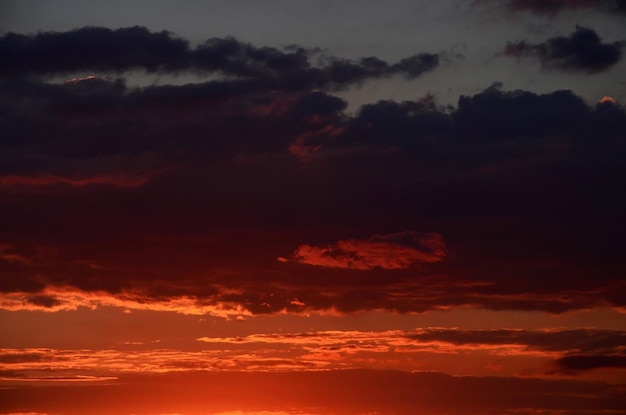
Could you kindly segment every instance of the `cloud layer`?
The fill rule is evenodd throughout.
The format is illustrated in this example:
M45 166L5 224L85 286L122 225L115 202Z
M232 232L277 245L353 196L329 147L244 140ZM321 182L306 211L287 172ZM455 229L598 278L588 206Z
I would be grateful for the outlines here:
M303 370L308 371L366 368L378 369L393 368L405 371L442 371L454 375L478 374L483 375L568 377L600 369L615 371L615 379L624 374L624 332L594 329L548 330L472 330L428 328L411 330L362 331L346 330L256 334L232 337L205 336L197 338L197 344L176 349L170 347L177 342L172 339L149 342L129 342L102 350L81 350L42 348L0 349L0 362L4 367L3 378L24 381L44 377L53 370L58 377L99 376L113 376L117 373L160 373L186 370L281 371Z
M231 39L214 39L193 49L169 33L152 33L140 28L114 30L87 28L69 32L3 36L0 42L5 59L0 82L0 183L4 197L0 201L0 288L3 308L59 310L85 306L109 305L235 316L284 312L348 313L369 310L416 312L456 306L560 312L576 309L625 306L621 236L625 229L623 196L626 114L622 105L608 98L591 106L569 90L542 94L525 91L504 91L498 82L481 92L459 97L456 107L440 107L432 95L406 102L382 101L362 106L355 114L346 114L347 102L333 94L334 88L364 79L400 73L413 77L436 67L436 60L420 55L390 65L374 57L355 62L321 57L320 65L312 63L314 52L256 47ZM119 73L134 68L157 71L206 70L225 76L197 84L129 87ZM107 74L75 77L59 84L45 78L45 73L111 71ZM100 42L100 51L78 61L82 38ZM48 68L46 54L53 49L60 58ZM36 70L27 77L20 65Z

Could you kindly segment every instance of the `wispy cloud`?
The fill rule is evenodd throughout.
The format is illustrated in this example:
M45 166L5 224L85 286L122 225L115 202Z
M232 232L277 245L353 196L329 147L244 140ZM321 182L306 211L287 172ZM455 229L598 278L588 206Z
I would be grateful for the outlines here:
M81 380L97 380L125 373L155 373L203 370L216 371L228 370L237 371L308 371L364 368L445 371L458 375L466 374L470 369L477 373L488 374L545 376L583 374L598 368L622 368L626 351L623 346L624 334L618 331L586 329L566 330L473 330L429 328L412 330L360 331L316 331L296 333L258 334L235 337L200 337L195 340L204 345L201 349L191 344L187 349L172 349L161 343L135 344L130 348L95 350L71 350L42 348L0 349L0 358L5 370L4 378L26 381Z

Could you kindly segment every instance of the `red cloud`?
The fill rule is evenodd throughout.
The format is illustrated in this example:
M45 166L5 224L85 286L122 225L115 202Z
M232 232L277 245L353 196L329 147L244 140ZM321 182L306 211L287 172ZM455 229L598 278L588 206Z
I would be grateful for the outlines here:
M446 250L442 236L437 233L401 232L385 235L375 235L366 239L351 239L339 241L334 244L320 247L308 245L302 245L297 248L293 256L295 261L306 264L326 267L365 270L377 268L388 269L406 269L417 263L432 263L442 261Z
M14 250L15 248L12 244L0 243L0 260L11 262L15 262L24 264L28 264L31 262L31 258L15 252Z

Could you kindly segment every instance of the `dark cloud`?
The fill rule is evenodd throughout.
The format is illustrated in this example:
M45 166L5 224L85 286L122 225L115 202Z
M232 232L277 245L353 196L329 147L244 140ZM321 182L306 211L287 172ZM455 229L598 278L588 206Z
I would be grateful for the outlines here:
M457 107L439 107L432 95L408 102L383 101L363 106L353 115L345 114L346 102L327 91L272 88L278 82L312 76L293 85L315 85L319 79L332 82L401 70L372 57L356 62L326 61L318 67L303 67L296 48L283 53L223 39L202 45L207 62L229 62L238 77L195 84L129 87L120 79L88 76L57 85L34 79L6 79L0 83L0 186L0 290L19 296L19 308L70 307L64 289L92 291L150 304L183 296L200 305L226 304L256 313L329 310L344 312L385 309L412 312L461 305L500 309L563 311L601 306L625 306L621 239L625 229L623 188L626 115L622 106L608 98L592 106L568 90L541 94L524 91L503 91L497 84L475 95L460 97ZM378 258L373 266L328 268L290 260L294 252L304 245L328 251L326 256L364 260L366 251ZM401 246L406 255L402 266L384 267L379 264ZM401 63L404 72L429 62L429 58ZM352 241L351 250L336 250L338 241ZM437 235L437 244L425 246L426 235Z
M27 297L27 302L34 305L39 306L46 308L51 308L62 304L63 303L53 296L39 295L34 296Z
M458 105L458 111L454 114L455 118L456 135L467 139L494 142L502 142L508 140L524 138L541 140L551 136L567 134L572 135L578 130L577 120L585 119L589 113L589 107L581 98L569 91L558 91L548 94L540 95L524 91L515 91L507 93L501 93L497 84L487 89L484 93L469 97L460 97Z
M515 43L509 43L501 53L506 56L525 57L537 58L547 68L554 68L565 71L574 71L585 72L593 74L607 70L621 60L624 42L603 43L595 31L588 28L579 27L568 37L559 36L551 38L542 43L534 44L523 41Z
M625 3L621 0L508 0L506 3L508 9L514 12L527 11L537 14L543 15L554 16L563 11L570 11L595 9L611 13L622 13L625 9Z
M573 375L582 372L603 368L626 368L626 356L622 355L573 355L569 356L565 356L556 360L554 363L554 368L547 373L553 374L555 373Z
M284 51L269 47L256 47L233 38L212 38L192 49L186 40L178 38L170 32L151 32L145 28L137 27L113 29L94 27L86 27L66 32L43 32L32 35L9 33L0 38L0 76L8 77L39 76L90 72L109 73L121 73L133 70L144 70L150 72L178 73L182 71L209 72L227 76L252 80L257 87L292 90L303 90L326 87L338 88L348 84L361 82L366 79L401 74L411 78L436 68L439 63L437 54L422 53L406 58L395 64L390 64L374 57L364 58L357 62L320 55L317 51L294 47ZM316 57L320 64L312 62Z
M167 31L152 33L142 27L121 28L116 30L96 27L86 27L67 32L44 32L29 36L10 32L0 38L0 55L2 59L0 66L0 75L49 74L82 71L120 72L135 69L143 69L150 71L182 69L190 64L187 60L189 52L188 42L177 38Z
M471 330L449 329L422 330L416 334L412 334L408 337L421 341L441 341L461 345L465 344L494 345L519 344L535 350L556 351L572 354L580 354L619 353L626 339L626 333L621 331L588 329L558 330L546 331L512 330L505 329L497 330Z
M407 58L403 59L394 65L393 66L394 70L400 73L406 73L410 77L416 77L437 67L439 63L439 56L432 54L420 54Z
M46 356L41 353L0 353L0 363L7 364L14 364L36 362L40 362L44 360Z

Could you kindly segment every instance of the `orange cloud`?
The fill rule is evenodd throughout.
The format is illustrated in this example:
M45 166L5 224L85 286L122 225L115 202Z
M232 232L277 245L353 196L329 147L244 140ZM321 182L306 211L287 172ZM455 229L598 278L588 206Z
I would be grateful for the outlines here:
M432 263L442 261L445 255L446 249L442 236L437 233L423 233L406 231L385 235L375 235L366 239L356 239L342 240L330 245L322 246L300 245L292 256L295 261L306 264L325 267L354 269L361 270L368 270L376 268L389 269L407 269L416 264L423 263Z
M297 356L290 356L289 351L272 349L249 349L238 347L199 350L195 351L164 348L149 348L141 350L98 349L60 349L42 348L0 349L0 359L6 372L0 374L0 381L39 382L77 381L81 382L107 380L126 373L161 373L203 370L212 371L232 370L241 371L254 371L316 370L328 368L329 362L317 362Z
M195 340L209 344L234 345L242 346L247 344L262 345L281 345L281 349L296 348L307 352L316 354L330 352L343 355L361 353L420 353L453 354L477 352L485 352L497 356L519 356L523 355L547 357L559 356L559 353L533 349L527 345L514 340L493 344L482 342L455 344L443 336L436 338L440 330L432 328L407 331L397 330L377 331L323 331L300 333L270 334L254 334L241 337L200 337ZM432 338L422 340L419 336L433 334Z
M406 331L402 330L370 331L341 330L267 334L255 334L233 337L199 337L195 346L190 344L182 348L171 348L169 341L146 343L127 341L106 349L0 348L0 363L4 369L0 381L38 382L59 381L96 381L105 376L120 376L130 373L157 373L199 371L319 371L356 368L412 370L435 370L457 375L491 374L495 367L503 374L528 376L531 370L535 376L567 376L571 373L545 372L544 368L555 362L573 369L601 367L612 364L620 371L622 335L615 331L579 329L554 331L498 330L469 330L427 328ZM583 359L571 355L579 351L587 353ZM611 353L603 357L597 353Z
M26 310L51 312L66 311L73 311L81 307L92 309L96 309L100 307L118 307L128 310L166 311L189 315L208 315L230 319L241 318L253 314L238 304L233 304L223 301L212 304L199 302L197 298L186 296L173 297L159 301L155 300L149 301L145 296L138 292L127 292L114 295L103 291L91 292L86 292L70 288L50 287L36 294L23 292L9 293L0 293L0 309L12 311Z

